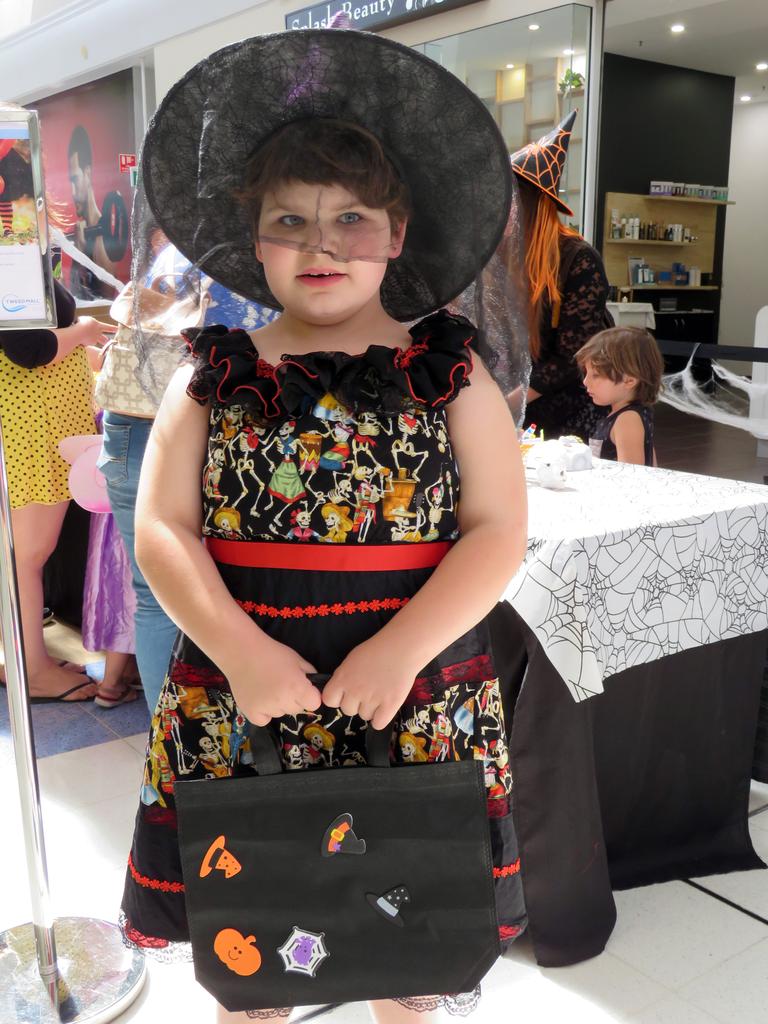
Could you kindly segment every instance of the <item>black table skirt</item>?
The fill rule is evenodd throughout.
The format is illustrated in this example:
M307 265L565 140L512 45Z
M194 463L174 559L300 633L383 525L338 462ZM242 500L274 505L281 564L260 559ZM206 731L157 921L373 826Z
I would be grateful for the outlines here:
M761 782L768 783L768 658L764 668L756 739L752 773L753 779Z
M531 632L510 605L500 604L491 616L494 642L510 736L510 753L514 784L514 813L531 938L538 964L558 967L587 959L602 952L617 920L612 890L704 875L764 867L751 846L747 816L751 770L768 633L764 632L712 644L628 670L606 680L604 694L577 704Z

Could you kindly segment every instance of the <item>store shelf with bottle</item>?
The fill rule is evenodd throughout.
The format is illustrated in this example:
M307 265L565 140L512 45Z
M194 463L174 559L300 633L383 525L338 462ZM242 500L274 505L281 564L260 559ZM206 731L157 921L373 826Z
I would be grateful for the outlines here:
M672 275L667 281L662 278L672 274L673 265L681 262L699 272L693 277L698 288L716 291L719 282L713 278L719 207L726 206L723 202L675 196L671 197L609 192L605 196L605 204L602 252L609 283L615 287L631 286L650 290L649 298L657 291L678 290L685 286L694 290L688 281L681 281ZM631 279L632 267L643 263L650 271L651 280ZM637 237L612 237L615 233L637 235ZM619 230L614 229L618 219ZM654 237L645 237L650 232Z

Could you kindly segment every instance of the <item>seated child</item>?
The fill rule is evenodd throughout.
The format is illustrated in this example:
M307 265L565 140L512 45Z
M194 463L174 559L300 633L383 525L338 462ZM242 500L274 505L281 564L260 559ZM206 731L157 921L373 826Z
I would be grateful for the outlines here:
M657 466L653 435L653 408L661 388L663 360L655 340L647 331L638 328L614 327L598 333L576 353L576 360L584 375L584 385L595 405L610 407L610 413L597 423L589 442L593 456L603 459L649 466Z

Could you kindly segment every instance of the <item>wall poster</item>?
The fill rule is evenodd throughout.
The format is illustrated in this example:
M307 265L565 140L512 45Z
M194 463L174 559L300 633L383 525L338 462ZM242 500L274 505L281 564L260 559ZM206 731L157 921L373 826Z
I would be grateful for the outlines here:
M79 300L112 300L116 289L108 281L110 277L126 283L130 276L130 213L133 197L130 168L122 157L136 153L133 72L129 69L27 105L39 112L50 219L95 266L84 266L64 253L60 275L63 283Z

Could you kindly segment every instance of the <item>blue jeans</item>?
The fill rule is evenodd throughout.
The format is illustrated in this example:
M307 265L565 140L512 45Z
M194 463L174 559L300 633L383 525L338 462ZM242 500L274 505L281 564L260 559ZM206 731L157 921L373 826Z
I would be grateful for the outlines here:
M129 557L136 600L135 629L135 644L137 664L149 710L154 712L169 663L172 649L178 630L159 605L136 563L134 546L135 534L134 520L137 491L143 458L153 420L105 412L103 419L103 447L98 464L107 480L107 490L116 524L125 544Z

